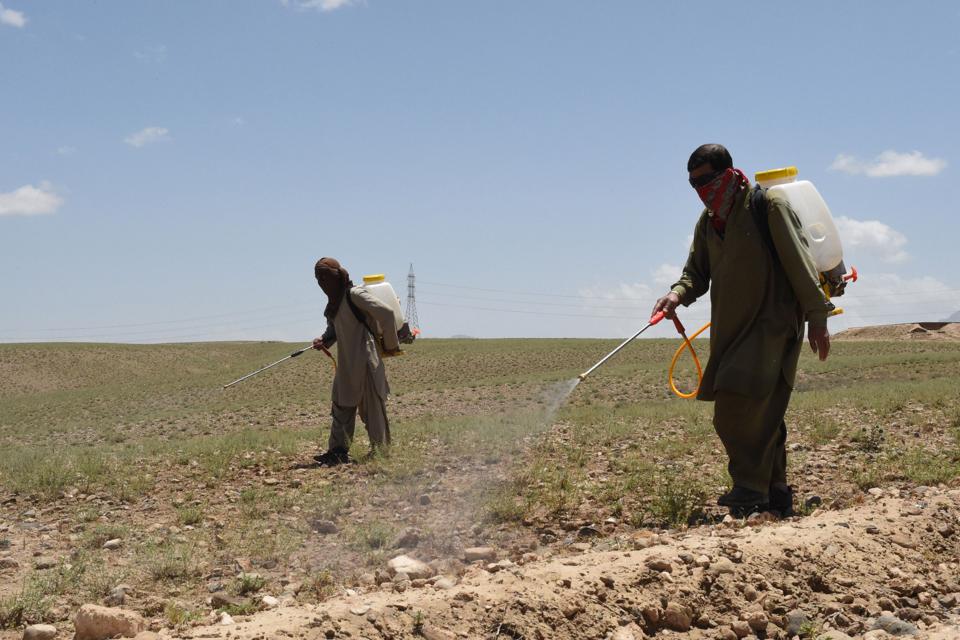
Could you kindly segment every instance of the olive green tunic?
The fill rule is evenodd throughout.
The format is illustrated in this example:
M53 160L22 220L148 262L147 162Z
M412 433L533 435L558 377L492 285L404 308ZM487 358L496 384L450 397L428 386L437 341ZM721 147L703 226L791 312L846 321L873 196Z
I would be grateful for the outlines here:
M774 258L760 234L750 207L749 189L743 188L727 220L723 237L716 231L706 210L701 215L695 229L692 245L681 277L672 289L687 307L709 290L711 303L710 355L698 396L702 400L713 400L719 390L756 398L765 398L773 392L781 375L789 387L793 387L798 359L804 336L804 320L815 326L825 326L829 304L819 285L819 278L798 218L787 202L773 194L767 193L769 229L778 255Z
M805 320L812 326L824 326L829 308L797 216L785 201L768 193L767 217L776 256L762 236L750 206L749 190L744 188L735 202L722 236L714 228L706 210L697 223L689 256L680 279L672 288L686 307L709 290L711 297L710 355L697 399L714 401L714 426L728 454L728 470L735 485L767 495L771 486L786 483L786 427L784 419L794 382L798 360L803 341Z

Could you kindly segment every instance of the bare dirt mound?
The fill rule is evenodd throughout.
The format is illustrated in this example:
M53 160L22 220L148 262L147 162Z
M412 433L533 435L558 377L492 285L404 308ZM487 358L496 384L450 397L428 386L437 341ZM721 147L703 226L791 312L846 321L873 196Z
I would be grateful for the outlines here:
M881 341L934 340L960 341L960 322L922 322L918 323L910 323L852 328L839 333L834 337L838 340Z
M291 601L274 610L184 632L182 637L247 639L285 637L308 638L535 638L542 639L609 638L623 640L668 635L690 638L889 638L888 633L923 638L960 638L960 491L920 487L909 492L873 490L866 504L840 511L818 511L807 517L780 522L728 523L659 535L644 531L618 541L616 548L600 551L583 541L551 557L533 559L522 565L484 560L469 566L456 584L445 578L395 582L396 588L363 593L355 589L315 606L294 606Z

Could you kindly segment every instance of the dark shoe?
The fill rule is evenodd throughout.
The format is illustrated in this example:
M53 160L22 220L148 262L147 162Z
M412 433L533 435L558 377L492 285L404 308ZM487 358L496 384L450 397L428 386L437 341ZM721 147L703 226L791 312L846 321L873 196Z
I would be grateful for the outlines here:
M788 486L784 489L771 486L769 496L769 506L771 510L779 513L781 517L789 517L794 515L793 500L793 491L792 487Z
M340 448L335 448L324 453L314 456L314 460L321 466L326 466L331 467L351 462L350 461L347 450Z
M754 512L762 512L768 510L770 507L768 496L759 492L741 487L735 486L732 490L720 496L717 501L718 505L728 507L731 514L735 517L745 517Z

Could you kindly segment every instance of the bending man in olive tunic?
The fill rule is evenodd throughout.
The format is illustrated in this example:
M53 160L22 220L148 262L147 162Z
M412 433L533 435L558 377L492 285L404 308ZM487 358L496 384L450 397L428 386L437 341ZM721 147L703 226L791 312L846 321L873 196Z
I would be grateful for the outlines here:
M792 489L787 485L784 417L793 387L806 323L809 343L821 360L826 360L830 346L826 320L830 305L819 285L819 278L798 218L787 202L773 194L766 193L766 223L751 209L751 184L742 171L734 168L730 154L723 146L710 144L699 147L688 161L689 180L706 206L696 225L692 245L682 274L669 293L657 301L653 313L662 310L670 317L679 303L688 306L709 290L711 305L710 354L697 399L714 402L714 426L727 452L733 489L719 498L718 503L740 517L754 511L774 510L786 515L792 512Z
M386 414L386 401L389 391L384 365L377 348L376 338L372 333L374 321L383 331L384 349L391 353L400 349L392 309L361 287L354 287L347 271L333 258L323 258L315 264L315 278L329 299L324 314L327 319L327 327L322 337L314 339L314 348L329 347L337 343L337 366L332 389L332 425L327 452L314 457L321 465L332 466L349 462L348 454L355 430L355 422L357 411L365 424L373 452L382 449L390 443L389 423Z

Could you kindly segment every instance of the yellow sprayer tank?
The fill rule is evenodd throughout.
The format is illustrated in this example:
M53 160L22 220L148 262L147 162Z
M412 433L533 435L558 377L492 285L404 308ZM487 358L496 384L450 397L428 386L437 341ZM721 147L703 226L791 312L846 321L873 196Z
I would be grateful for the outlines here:
M813 184L809 181L796 179L798 172L796 166L759 172L755 176L757 183L768 190L768 195L781 197L788 202L799 218L810 246L810 250L818 271L826 274L841 265L843 256L839 233L834 222L828 206Z
M363 288L379 300L392 308L395 322L395 329L399 330L403 327L404 323L403 313L401 307L400 301L393 288L385 279L385 274L376 274L363 276Z

